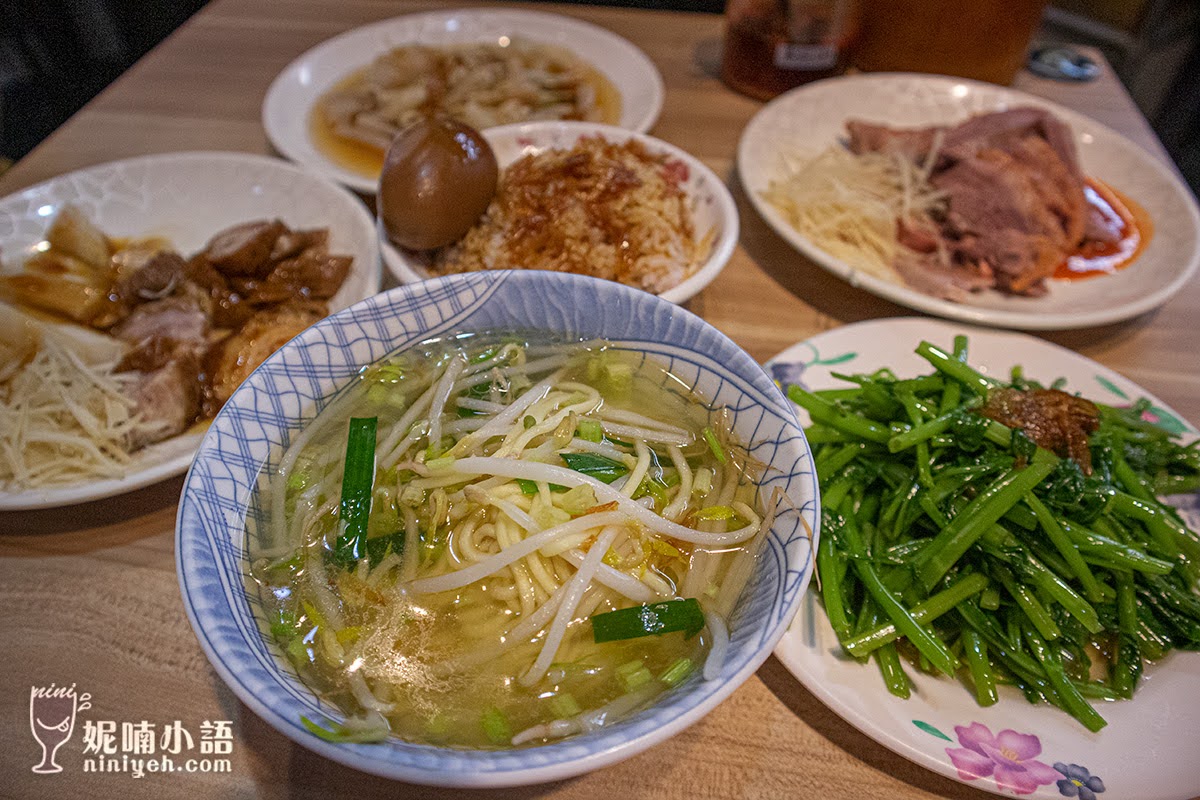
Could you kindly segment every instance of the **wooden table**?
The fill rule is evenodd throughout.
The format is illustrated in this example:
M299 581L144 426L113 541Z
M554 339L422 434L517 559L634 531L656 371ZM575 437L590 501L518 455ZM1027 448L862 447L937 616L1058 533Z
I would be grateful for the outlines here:
M442 792L372 778L311 754L280 735L240 704L209 667L184 616L174 571L173 532L180 478L117 498L51 512L0 514L0 644L3 648L0 698L0 797L323 797L346 796L454 797L476 793ZM0 179L0 196L73 169L139 154L204 148L271 153L259 120L260 103L272 78L302 51L344 30L408 11L442 7L441 3L368 0L216 0ZM809 694L772 658L720 708L676 738L617 766L562 783L494 793L508 797L740 798L985 797L983 793L918 768L851 728ZM654 134L695 154L733 184L742 216L742 242L724 273L689 305L762 361L808 335L857 320L907 314L907 310L847 286L793 252L752 211L732 172L739 132L761 104L734 94L716 79L722 30L720 17L562 5L552 10L601 24L641 46L659 66L667 85L666 103ZM58 756L65 772L44 777L30 773L40 750L29 734L29 687L52 682L91 693L93 707L80 718L124 723L152 722L158 731L177 719L197 738L204 720L232 720L231 770L226 774L131 775L82 773L83 722ZM1200 420L1200 326L1200 282L1194 281L1162 309L1123 324L1047 336L1114 368L1146 386L1192 420ZM1090 114L1165 159L1162 148L1110 69L1090 85L1057 84L1022 74L1016 86Z

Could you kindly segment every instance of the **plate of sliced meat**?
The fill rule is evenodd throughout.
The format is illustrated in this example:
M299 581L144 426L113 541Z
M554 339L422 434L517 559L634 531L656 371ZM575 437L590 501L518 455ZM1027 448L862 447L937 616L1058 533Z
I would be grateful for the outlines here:
M781 96L763 108L744 130L738 149L738 174L754 206L767 223L798 251L854 285L908 307L977 324L1028 329L1067 329L1110 323L1144 313L1167 301L1200 266L1200 214L1193 196L1168 164L1088 117L1024 93L997 86L941 76L882 74L849 76L813 83Z
M116 495L184 472L210 420L242 381L276 349L316 321L379 291L380 261L372 219L361 201L331 182L276 159L233 153L182 153L113 162L61 176L0 200L0 510L56 507Z

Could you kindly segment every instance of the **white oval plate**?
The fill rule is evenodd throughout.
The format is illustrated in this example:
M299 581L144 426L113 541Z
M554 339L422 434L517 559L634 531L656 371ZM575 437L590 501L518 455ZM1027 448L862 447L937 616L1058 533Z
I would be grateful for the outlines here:
M712 248L708 258L693 274L676 286L659 295L673 303L683 303L706 287L723 269L736 247L739 231L739 219L734 201L727 187L708 167L682 149L650 136L616 127L586 122L566 121L522 123L488 129L483 134L493 149L502 170L524 156L549 150L571 148L581 137L599 135L611 142L622 142L632 139L639 141L651 152L664 154L685 164L689 172L682 185L689 197L696 236L701 237L713 230ZM390 242L380 219L377 225L384 262L397 280L404 284L431 278L423 265Z
M63 175L0 199L0 251L8 265L40 240L62 205L75 205L107 235L121 237L162 236L184 255L199 251L215 233L231 225L255 219L278 217L291 227L328 227L332 252L350 254L355 260L347 279L329 306L334 312L379 292L381 273L378 246L371 217L362 201L337 185L279 159L241 153L197 152L148 156L103 164ZM203 436L202 431L178 436L137 451L124 476L40 490L0 491L0 510L50 508L115 496L185 472Z
M740 139L737 160L741 181L760 216L795 249L851 284L905 306L936 315L984 325L1029 329L1067 329L1105 324L1135 316L1165 303L1200 266L1200 213L1188 189L1167 166L1124 137L1077 112L1021 92L989 84L939 76L897 74L847 76L813 83L782 95L761 109L746 127ZM1041 298L1012 297L994 291L978 292L962 303L943 300L863 272L820 249L792 227L783 215L760 196L772 180L784 174L785 158L813 157L845 137L845 121L851 117L903 127L961 122L970 115L1025 105L1048 109L1073 129L1084 174L1098 178L1146 209L1155 230L1151 240L1137 260L1115 275L1075 281L1049 281L1049 292Z
M645 53L625 39L601 27L563 16L515 9L462 9L406 15L360 27L315 46L295 60L278 75L267 92L262 109L263 125L274 147L284 156L345 185L368 194L375 194L377 181L341 167L318 150L309 133L309 115L316 100L337 82L396 46L417 43L428 45L494 41L506 35L565 47L605 75L621 94L620 127L643 132L652 128L662 108L664 89L660 73Z
M907 670L913 681L913 696L905 701L888 693L874 663L862 664L845 658L822 608L811 590L774 654L818 698L856 728L902 756L933 771L983 790L1005 795L993 777L974 778L958 772L946 751L962 747L960 734L984 733L972 724L985 726L992 736L1009 730L1026 736L1024 758L1039 761L1062 779L1053 764L1082 766L1103 782L1106 798L1173 800L1193 797L1200 786L1200 761L1196 757L1196 742L1200 740L1200 654L1175 651L1148 671L1133 700L1097 704L1109 725L1094 735L1065 713L1053 707L1030 705L1014 687L1000 687L1000 703L981 709L965 685ZM969 362L985 373L1006 377L1013 365L1022 365L1028 377L1048 383L1059 377L1067 378L1067 388L1106 404L1125 405L1143 397L1150 398L1158 424L1194 436L1197 430L1142 388L1117 373L1074 352L1024 334L994 331L928 319L896 318L870 321L833 329L791 347L770 361L766 368L778 382L801 383L811 390L844 386L830 372L861 373L888 366L900 377L929 373L929 364L912 352L922 339L948 347L958 332L970 335ZM1171 498L1194 529L1200 526L1200 493ZM1031 797L1062 798L1056 781L1039 785Z

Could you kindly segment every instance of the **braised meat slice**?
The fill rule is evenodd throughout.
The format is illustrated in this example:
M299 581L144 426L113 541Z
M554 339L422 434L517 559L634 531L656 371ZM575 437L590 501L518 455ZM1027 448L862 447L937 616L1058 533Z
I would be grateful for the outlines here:
M282 221L277 220L248 222L227 229L215 235L206 246L204 254L213 267L224 274L242 276L265 276L272 266L271 255L279 238L287 230Z
M985 261L993 267L999 288L1017 294L1035 293L1073 245L1068 245L1060 219L1044 201L1031 174L1011 155L1001 150L985 149L935 174L931 182L950 197L946 226L949 247L962 260L969 262Z
M857 120L848 120L846 124L849 140L848 144L851 152L858 154L877 152L899 155L914 161L923 161L934 146L939 132L943 132L947 129L943 126L912 129L896 129L883 125Z
M1058 218L1066 247L1073 250L1085 237L1089 207L1083 189L1084 185L1070 166L1060 158L1047 140L1033 136L1028 136L1014 143L1007 151L1024 169L1041 201Z
M198 353L204 351L208 344L208 337L211 327L210 318L200 306L196 298L185 295L177 295L143 304L137 307L126 320L113 329L113 335L136 346L148 340L157 339L172 340Z
M1003 111L977 115L948 130L941 144L950 158L961 159L983 148L1011 149L1013 144L1031 136L1042 138L1048 143L1079 185L1083 184L1083 176L1078 164L1074 139L1069 128L1049 112L1034 107L1021 107Z
M328 255L318 248L311 248L299 254L280 262L264 280L255 287L249 296L250 302L255 306L284 302L295 299L329 299L335 295L347 276L353 259L347 256Z
M961 302L971 293L994 286L995 280L992 269L984 260L971 263L943 263L935 252L920 252L914 251L900 251L892 264L906 284L924 293L936 297Z
M124 302L132 304L165 298L173 293L186 276L186 263L178 253L168 250L160 250L149 257L145 263L136 269L123 273L116 283L114 289L115 294Z
M978 413L1012 428L1020 429L1038 445L1064 458L1071 458L1079 464L1085 474L1091 474L1092 470L1090 450L1088 445L1089 435L1099 428L1099 410L1091 401L1054 389L1022 390L1003 388L989 392L987 402Z
M850 149L855 153L880 152L896 154L920 163L936 151L936 161L930 182L945 194L948 211L944 219L942 248L952 254L954 263L975 271L980 261L990 266L997 289L1016 294L1036 295L1045 292L1045 280L1065 258L1078 249L1090 232L1108 233L1088 207L1073 137L1068 127L1045 110L1025 107L974 116L957 126L896 129L855 120L847 123ZM944 271L945 264L924 259L909 259L896 269L915 279L924 264ZM927 236L903 235L900 241L922 253L932 252ZM946 287L945 274L918 280L923 286ZM976 274L959 283L977 285ZM901 225L900 234L913 234Z
M286 306L260 310L237 332L211 348L205 364L208 375L208 387L204 411L206 415L213 416L229 398L246 377L279 348L302 331L326 316L327 310L323 303L307 302Z
M297 255L304 251L314 248L326 249L328 245L329 233L328 229L312 229L294 230L286 229L278 238L270 255L270 260L275 263Z
M217 328L228 329L235 329L244 323L253 312L253 308L246 303L242 295L231 286L229 281L210 264L202 253L190 258L186 265L186 273L188 282L206 293L211 300L213 326Z
M195 356L178 357L153 370L137 372L138 378L132 389L136 412L150 425L150 429L142 432L128 443L131 450L178 435L187 429L197 417L200 409L201 391L199 359Z

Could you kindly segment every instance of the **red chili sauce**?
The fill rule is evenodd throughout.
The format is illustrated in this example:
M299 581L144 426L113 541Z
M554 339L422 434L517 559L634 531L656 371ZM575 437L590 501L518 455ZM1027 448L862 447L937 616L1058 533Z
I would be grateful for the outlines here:
M1089 241L1084 243L1076 253L1069 256L1057 268L1053 277L1062 280L1075 280L1113 274L1129 265L1140 255L1153 234L1153 226L1146 212L1138 205L1097 179L1089 178L1085 181L1084 193L1089 206L1100 214L1122 233L1115 243Z

